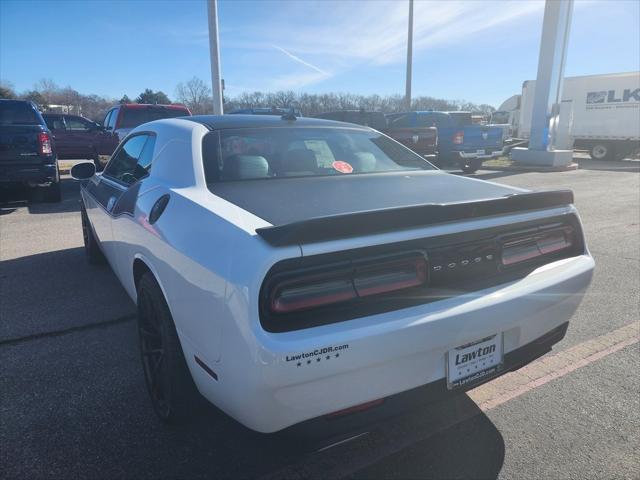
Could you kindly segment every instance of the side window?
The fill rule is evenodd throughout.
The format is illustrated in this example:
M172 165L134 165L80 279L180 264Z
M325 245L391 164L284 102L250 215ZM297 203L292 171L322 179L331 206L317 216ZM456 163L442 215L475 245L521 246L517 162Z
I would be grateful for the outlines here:
M111 111L111 115L108 122L107 128L111 130L115 130L116 121L118 116L119 108L115 108Z
M410 116L405 114L396 117L391 120L393 127L404 128L406 128L411 127L410 122Z
M48 115L45 117L45 121L47 125L47 127L51 130L64 130L65 128L64 122L62 118L62 117L55 115Z
M140 157L149 136L147 135L137 135L126 141L111 160L105 169L103 175L122 183L129 185L135 183L138 179L137 171L138 169L138 161Z
M90 127L89 123L82 119L77 117L66 117L65 121L67 130L71 131L82 132L90 131Z
M106 128L108 127L108 122L109 124L110 117L113 111L114 110L109 110L111 111L108 111L103 121L102 125Z
M151 168L152 164L155 142L156 138L152 135L149 135L147 140L138 160L135 175L137 180L139 180L147 175Z

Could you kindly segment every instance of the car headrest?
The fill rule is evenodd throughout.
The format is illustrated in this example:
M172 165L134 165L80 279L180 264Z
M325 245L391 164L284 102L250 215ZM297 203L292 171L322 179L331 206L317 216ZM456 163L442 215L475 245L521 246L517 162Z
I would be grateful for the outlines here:
M316 172L318 167L315 153L311 150L307 149L293 149L286 152L285 153L279 167L280 173L286 175L293 175L301 173L312 173Z
M264 157L255 155L234 155L225 159L222 174L222 179L227 180L237 180L246 179L265 178L269 176L269 165L267 161Z
M353 154L353 158L350 162L356 172L370 172L375 170L377 161L375 155L370 152L356 152Z

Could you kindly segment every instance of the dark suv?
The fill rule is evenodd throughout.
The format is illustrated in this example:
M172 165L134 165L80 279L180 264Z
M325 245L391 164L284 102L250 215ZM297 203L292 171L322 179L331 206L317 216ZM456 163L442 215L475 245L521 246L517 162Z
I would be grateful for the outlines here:
M0 186L18 183L30 186L40 186L46 188L45 194L48 201L56 202L61 200L60 180L55 150L51 134L44 120L33 102L16 100L4 100L0 101Z

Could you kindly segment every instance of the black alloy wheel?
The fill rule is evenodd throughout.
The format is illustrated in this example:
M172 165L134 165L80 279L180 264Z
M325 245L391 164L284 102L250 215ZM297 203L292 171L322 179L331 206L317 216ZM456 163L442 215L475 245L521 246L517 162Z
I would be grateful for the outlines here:
M141 289L138 298L138 329L143 368L148 391L151 398L153 407L157 415L165 421L169 418L171 410L171 398L168 383L167 367L165 359L165 347L163 339L163 327L160 317L148 291Z
M167 423L183 423L192 419L202 406L203 402L191 377L169 309L161 289L151 273L144 273L138 284L137 302L139 343L145 381L154 411L161 420Z

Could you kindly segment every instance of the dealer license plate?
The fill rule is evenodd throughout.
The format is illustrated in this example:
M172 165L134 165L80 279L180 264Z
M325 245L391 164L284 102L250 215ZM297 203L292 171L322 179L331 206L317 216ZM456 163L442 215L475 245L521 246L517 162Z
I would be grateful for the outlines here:
M485 149L480 149L475 152L479 155L485 155Z
M468 344L457 347L447 352L446 356L447 378L447 388L452 389L460 388L477 383L489 378L501 370L503 366L503 335L500 333Z

